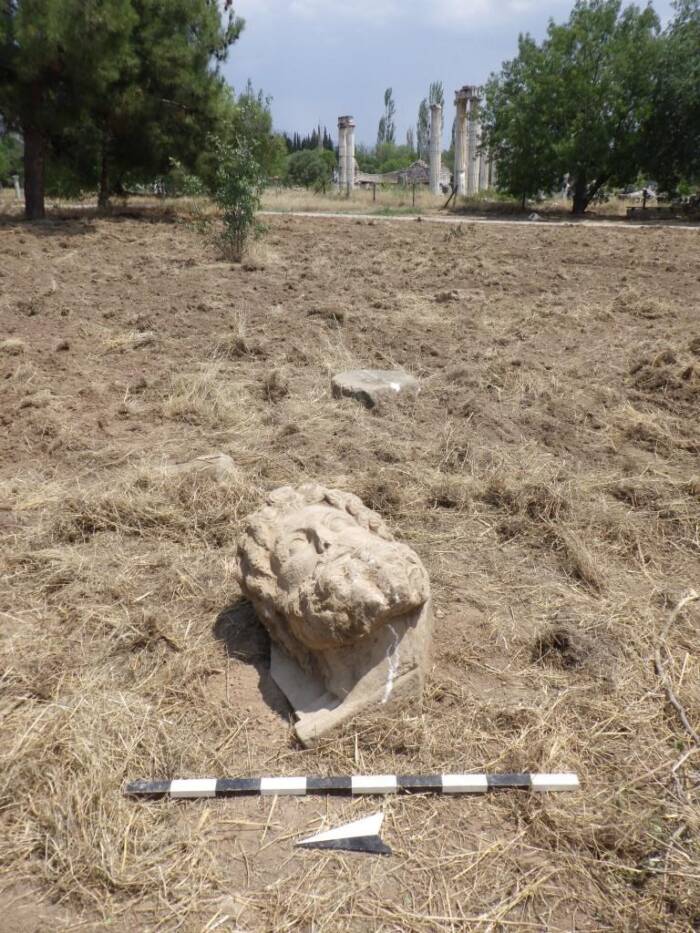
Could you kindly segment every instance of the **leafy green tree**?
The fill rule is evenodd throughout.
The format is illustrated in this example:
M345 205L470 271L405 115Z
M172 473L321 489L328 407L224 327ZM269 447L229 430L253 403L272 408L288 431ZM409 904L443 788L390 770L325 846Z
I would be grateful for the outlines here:
M406 136L406 146L410 149L412 153L416 153L415 138L414 130L412 126L410 126L407 131Z
M325 126L321 132L320 126L310 133L304 136L297 132L290 135L284 132L283 137L286 144L288 153L295 152L304 149L312 149L323 148L333 152L335 148L333 139Z
M682 180L700 182L700 0L679 0L674 4L676 15L662 36L652 110L644 127L645 145L644 167L665 191L674 191Z
M0 15L0 113L12 128L20 129L24 138L26 215L31 219L43 216L47 158L52 156L88 184L98 180L102 204L127 172L165 173L173 156L191 165L203 147L206 134L217 127L228 103L218 67L244 26L230 8L223 20L216 0L6 0Z
M129 177L141 180L167 174L173 157L194 171L210 134L221 132L226 121L259 119L264 108L249 86L239 100L237 109L218 67L226 58L230 47L240 36L244 23L229 9L227 20L223 19L214 0L130 0L136 19L129 38L128 57L106 93L88 99L89 120L84 123L97 141L95 160L99 166L99 201L104 206L112 192L122 190Z
M377 140L377 145L384 143L395 143L396 133L395 121L396 109L395 103L393 99L393 93L392 88L387 88L384 94L384 113L379 122Z
M256 92L249 80L244 91L237 97L231 95L217 130L218 135L235 145L244 142L260 165L268 178L280 177L285 174L287 149L284 138L273 131L273 123L270 107L272 98L264 95L262 89ZM211 153L203 153L199 159L199 172L210 178L213 167Z
M416 133L417 149L419 158L424 160L428 158L429 150L429 112L428 101L424 97L419 106Z
M429 104L438 104L444 108L444 87L443 83L439 81L435 81L430 83L428 100Z
M301 150L291 154L287 160L286 180L289 184L302 186L325 192L331 182L336 161L334 153L325 149Z
M377 162L377 172L384 173L401 170L408 167L415 160L415 153L407 146L399 146L391 142L386 142L376 148L375 155Z
M418 157L426 161L429 157L430 121L430 105L437 103L444 107L444 87L441 81L436 81L430 83L428 97L423 99L419 106L416 135Z
M379 162L376 156L376 152L375 148L361 144L356 147L355 156L360 171L364 173L376 174L379 170Z
M518 58L505 63L500 74L492 76L487 86L484 116L485 143L496 158L500 188L523 198L558 188L568 172L573 188L573 213L583 214L591 201L606 185L630 183L637 176L645 152L642 128L651 111L659 45L659 21L651 6L641 10L632 4L622 11L621 0L577 0L567 23L560 25L550 22L545 40L539 45L530 36L520 36Z
M8 134L4 136L0 136L0 183L8 183L13 175L20 174L22 162L22 147L18 140L13 136Z
M485 90L486 105L482 113L483 126L488 145L497 162L499 188L521 198L524 206L526 199L556 184L566 171L556 164L556 156L547 115L541 108L541 98L547 94L541 86L544 82L545 71L542 51L529 36L520 36L518 57L503 64L501 73L490 81ZM454 151L456 127L453 123L452 146Z
M82 105L85 96L103 94L122 66L135 20L131 0L6 0L0 11L0 113L8 128L22 132L24 147L25 213L30 220L44 217L45 165L51 135L71 124L78 124L83 116Z

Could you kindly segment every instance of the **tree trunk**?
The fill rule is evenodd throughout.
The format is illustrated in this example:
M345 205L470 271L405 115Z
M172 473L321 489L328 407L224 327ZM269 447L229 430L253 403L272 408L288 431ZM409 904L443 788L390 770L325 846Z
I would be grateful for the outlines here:
M34 126L25 126L23 130L24 142L24 179L25 201L25 215L27 220L36 220L45 218L45 139L41 130Z
M108 207L109 203L110 190L109 185L109 152L108 154L109 141L106 131L103 136L101 151L101 158L100 181L98 199L98 208L105 209Z
M572 213L575 215L584 215L590 199L588 195L586 179L577 178L574 187L574 191Z

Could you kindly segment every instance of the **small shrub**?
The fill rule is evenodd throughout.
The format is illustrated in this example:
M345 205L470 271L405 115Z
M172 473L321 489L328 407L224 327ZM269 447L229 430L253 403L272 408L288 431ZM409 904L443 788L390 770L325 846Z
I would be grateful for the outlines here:
M217 161L216 175L213 196L214 201L223 212L224 229L220 241L225 257L240 262L249 239L262 231L262 227L256 223L256 214L260 206L265 180L264 170L245 143L231 144L215 137L213 143Z

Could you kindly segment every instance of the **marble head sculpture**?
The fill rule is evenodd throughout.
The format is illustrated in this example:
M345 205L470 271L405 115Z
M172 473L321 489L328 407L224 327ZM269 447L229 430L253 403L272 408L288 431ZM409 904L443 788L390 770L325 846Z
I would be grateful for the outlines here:
M250 516L237 549L236 572L242 592L251 602L272 639L271 675L290 701L297 717L296 732L306 746L367 708L420 697L429 656L431 632L430 588L426 571L416 554L407 545L397 542L379 515L367 508L355 495L308 483L298 488L284 487L273 492L262 509Z

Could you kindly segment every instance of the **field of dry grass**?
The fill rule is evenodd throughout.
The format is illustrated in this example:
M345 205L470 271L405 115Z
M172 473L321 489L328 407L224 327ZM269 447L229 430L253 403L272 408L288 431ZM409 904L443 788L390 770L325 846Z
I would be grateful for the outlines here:
M263 209L281 212L303 211L308 212L336 212L366 214L410 214L431 215L442 211L447 201L447 195L433 196L427 188L417 187L414 201L412 188L389 185L377 188L376 194L370 189L355 188L351 198L335 191L323 193L301 188L271 187L266 190L263 200ZM516 219L526 219L534 210L549 220L569 220L571 213L571 202L561 198L552 198L539 202L530 201L524 210L517 200L497 198L493 192L484 191L473 197L460 199L450 204L449 213L512 217ZM614 197L605 202L592 204L585 218L615 220L624 219L628 208L640 202L619 199Z
M160 216L52 220L31 227L7 218L0 223L0 757L0 930L235 931L694 931L700 923L700 660L698 652L700 569L700 329L697 231L408 224L268 217L268 233L244 265L226 264L188 224ZM230 567L241 522L271 488L311 479L356 492L417 550L431 573L436 613L434 662L421 715L367 720L309 752L294 745L287 706L269 678L267 639L250 611L239 605ZM533 798L511 793L477 799L414 797L377 802L318 798L136 803L120 793L127 778L367 772L431 773L445 770L576 770L583 784L580 794ZM418 399L373 412L330 396L330 374L353 365L407 368L423 381ZM393 858L294 850L294 839L380 807ZM229 453L238 469L224 478L171 470L172 465L215 451Z

